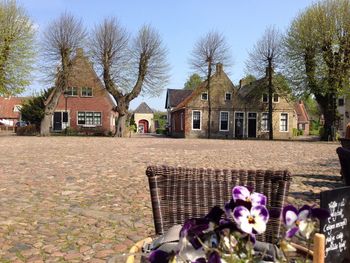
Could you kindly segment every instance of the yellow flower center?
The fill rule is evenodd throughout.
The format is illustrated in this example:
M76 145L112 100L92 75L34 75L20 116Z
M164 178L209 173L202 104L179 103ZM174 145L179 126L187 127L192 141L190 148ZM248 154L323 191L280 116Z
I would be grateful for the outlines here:
M255 224L255 218L252 216L248 216L248 223L251 224Z
M246 202L251 202L251 201L250 197L247 197L246 200Z
M300 222L301 221L297 220L296 219L295 224L298 228L300 224Z

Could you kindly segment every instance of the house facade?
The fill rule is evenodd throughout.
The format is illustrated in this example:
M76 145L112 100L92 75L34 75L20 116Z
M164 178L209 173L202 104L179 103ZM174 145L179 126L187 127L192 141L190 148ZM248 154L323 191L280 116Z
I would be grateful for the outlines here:
M303 101L298 101L295 105L295 110L297 114L297 128L300 130L302 130L304 135L309 135L310 129L310 122L309 117L304 104Z
M243 86L237 89L224 71L222 65L218 63L215 74L211 78L210 92L211 102L211 124L210 138L268 138L269 133L268 128L268 113L267 78L263 78ZM173 137L196 138L208 138L208 91L206 87L206 82L202 82L193 92L170 111L171 119L171 134ZM293 132L293 128L296 127L296 114L294 108L294 104L288 96L275 87L276 91L273 96L273 130L275 139L288 139L292 138Z
M346 96L341 96L337 98L337 110L339 114L338 128L338 132L341 138L343 138L345 137L346 129L347 124L350 122L350 98L349 94L348 96L344 95Z
M134 120L137 126L137 133L154 133L155 131L154 118L154 113L152 109L144 102L142 102L136 109L134 112Z
M0 97L0 126L5 127L14 127L17 122L21 120L21 115L20 111L23 103L27 98L19 97Z
M68 80L68 89L60 97L56 108L52 118L51 127L51 132L60 132L69 127L80 132L98 131L106 134L110 132L115 132L115 120L117 116L117 112L115 111L116 103L110 93L105 89L93 68L87 56L85 56L82 49L77 49L76 55L73 59L72 64L72 68Z

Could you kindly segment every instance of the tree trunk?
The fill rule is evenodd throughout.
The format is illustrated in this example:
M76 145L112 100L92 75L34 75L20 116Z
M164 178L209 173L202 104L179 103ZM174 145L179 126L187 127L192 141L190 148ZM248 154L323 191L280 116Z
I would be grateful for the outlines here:
M211 67L212 65L210 59L208 62L208 70L207 81L208 99L208 125L207 123L208 129L208 139L212 138L211 137L211 104L210 87L210 79L212 70Z
M273 106L272 97L273 93L272 78L272 63L271 59L269 59L268 64L268 95L269 99L268 104L268 111L269 129L269 140L273 140Z
M116 121L116 127L115 136L118 137L126 137L128 136L128 132L126 128L127 115L118 115L118 117Z
M59 98L61 94L61 92L59 88L57 87L55 87L51 92L46 102L44 117L41 122L40 129L40 135L43 136L49 136L50 134L50 123L51 125L52 116L56 107L58 103Z

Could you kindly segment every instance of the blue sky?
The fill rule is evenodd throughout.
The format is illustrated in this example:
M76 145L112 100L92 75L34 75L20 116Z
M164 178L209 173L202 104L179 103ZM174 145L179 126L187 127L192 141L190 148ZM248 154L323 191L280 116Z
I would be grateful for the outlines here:
M168 61L171 67L170 74L170 83L164 88L182 88L192 71L188 61L195 42L209 31L216 30L222 33L231 47L233 64L228 70L230 76L235 85L245 74L245 63L248 53L269 25L274 25L282 31L288 28L289 24L296 15L315 1L308 0L219 0L215 1L201 0L128 0L122 1L114 0L17 0L24 7L39 29L39 37L49 22L59 16L62 12L67 11L82 19L89 30L105 17L115 16L133 35L145 23L150 24L158 30L169 52ZM164 110L165 98L165 90L159 97L153 98L142 96L134 100L131 104L131 109L135 109L142 101L147 102L153 109ZM43 83L35 81L27 93L35 89L40 90L46 88Z

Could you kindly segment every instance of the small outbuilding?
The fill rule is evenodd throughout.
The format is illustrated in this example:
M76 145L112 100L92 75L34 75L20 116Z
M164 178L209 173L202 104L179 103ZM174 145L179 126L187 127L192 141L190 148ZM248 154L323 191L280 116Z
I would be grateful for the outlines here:
M152 109L144 102L142 102L136 109L134 112L134 120L137 126L137 133L153 133L155 132L154 119L154 113Z

